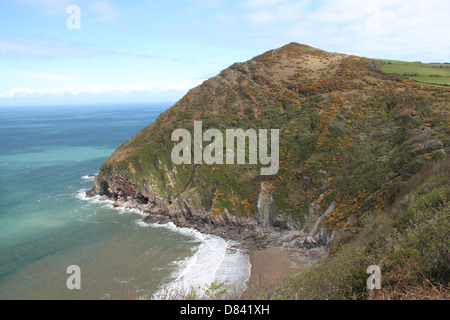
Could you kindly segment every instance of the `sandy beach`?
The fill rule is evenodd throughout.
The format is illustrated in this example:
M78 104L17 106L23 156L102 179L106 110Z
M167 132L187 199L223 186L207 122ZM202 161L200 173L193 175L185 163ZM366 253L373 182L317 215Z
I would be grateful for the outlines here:
M263 298L262 294L267 295L271 293L271 289L274 289L276 284L285 276L301 268L301 263L292 260L287 253L280 248L274 247L270 247L262 250L256 251L250 255L251 270L251 274L247 284L247 288L241 297L244 299L253 299L256 297L254 296Z

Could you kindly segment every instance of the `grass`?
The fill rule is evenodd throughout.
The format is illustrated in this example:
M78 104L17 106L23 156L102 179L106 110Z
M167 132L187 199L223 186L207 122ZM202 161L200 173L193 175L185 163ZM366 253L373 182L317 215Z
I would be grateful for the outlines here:
M450 213L441 207L429 207L424 204L447 201L436 186L448 181L448 176L418 174L424 167L445 157L445 149L449 142L449 88L442 85L450 82L450 65L417 63L385 60L382 69L386 74L380 74L376 61L350 57L330 59L330 65L326 70L319 71L306 64L304 59L329 59L322 52L285 51L285 60L280 60L280 54L266 54L246 76L234 81L227 73L236 74L235 70L225 70L222 77L210 79L198 90L192 90L169 111L123 146L101 172L108 182L109 177L124 177L132 188L150 199L156 196L163 200L180 197L192 201L192 206L213 214L229 213L239 216L250 216L256 212L262 183L270 183L274 202L273 218L277 223L297 220L303 224L314 207L321 206L313 215L323 211L335 200L338 205L318 226L326 227L329 233L340 230L342 238L333 248L336 255L327 262L297 276L281 292L264 290L273 297L294 298L349 298L356 291L360 295L367 276L364 266L382 263L393 256L398 260L406 256L416 257L417 264L407 260L397 265L385 264L384 273L388 268L429 274L418 282L422 286L424 278L437 286L430 278L444 275L435 271L442 263L441 257L430 254L434 249L447 250L438 244ZM280 166L278 174L272 177L259 176L259 165L198 165L175 166L169 159L173 143L169 138L175 128L192 128L193 120L202 120L204 129L215 128L223 131L229 128L253 129L280 128ZM294 60L298 62L298 72L281 79L281 75L269 76L275 70L291 66ZM393 242L381 241L389 234L381 233L377 226L389 226L394 230L389 235L398 246L395 252ZM428 180L404 186L414 177L432 177ZM419 285L415 282L405 284L404 290ZM437 223L429 217L439 217L443 223ZM406 206L394 205L400 198ZM398 215L391 214L390 210L398 210ZM420 239L427 239L430 243L422 243ZM418 225L409 224L412 218ZM430 256L438 260L427 261ZM374 247L384 249L380 253Z
M283 299L366 299L375 300L448 300L450 296L450 269L449 252L450 248L449 227L450 220L449 201L450 196L448 159L444 159L434 165L423 169L415 178L408 181L392 206L378 214L366 217L366 225L362 232L347 239L341 238L339 248L320 264L309 267L287 277L277 291L277 296ZM366 287L366 267L373 264L380 266L382 274L382 290L368 291Z
M154 293L150 291L140 290L136 290L136 288L127 287L114 299L121 300L199 300L220 300L224 299L231 300L238 300L241 293L236 290L236 284L231 284L226 281L224 282L212 282L203 286L194 286L182 289L172 289L168 287L163 287L159 293Z
M269 300L322 300L326 299L343 300L450 300L450 240L449 236L450 224L450 163L446 157L425 167L408 181L404 182L392 205L378 213L365 217L365 226L359 234L344 234L339 237L337 249L321 262L279 279L273 279L257 275L242 297L232 290L233 286L229 286L225 283L212 283L202 288L190 288L182 292L166 290L159 299L174 300L216 300L220 299ZM366 270L369 265L377 265L381 268L382 278L382 289L369 291L366 286L368 275ZM143 296L129 290L120 299L141 299ZM156 299L155 295L147 294L145 299Z
M450 64L437 64L429 63L413 62L409 62L390 60L381 60L386 63L382 66L382 71L389 74L396 74L400 75L405 76L410 79L420 82L443 85L450 85Z

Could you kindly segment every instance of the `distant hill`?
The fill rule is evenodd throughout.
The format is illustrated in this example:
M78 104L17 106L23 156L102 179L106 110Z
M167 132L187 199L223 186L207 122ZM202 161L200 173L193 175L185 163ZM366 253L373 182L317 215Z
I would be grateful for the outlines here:
M390 74L395 74L401 76L420 82L449 86L450 86L450 64L446 63L430 63L412 62L408 62L388 60L383 60L384 64L382 67L383 71Z

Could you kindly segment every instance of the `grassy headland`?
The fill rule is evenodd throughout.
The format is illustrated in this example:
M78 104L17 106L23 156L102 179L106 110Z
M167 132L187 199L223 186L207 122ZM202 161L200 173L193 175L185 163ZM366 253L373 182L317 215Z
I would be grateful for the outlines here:
M192 90L154 122L116 150L104 164L95 180L93 193L109 196L122 205L138 205L151 215L155 213L166 215L185 226L199 227L202 231L213 232L224 224L243 239L256 230L242 221L256 221L274 230L292 235L283 245L295 249L308 250L302 237L311 237L308 246L325 248L328 253L327 259L294 275L281 286L276 296L287 299L358 298L367 297L365 289L366 267L376 264L382 269L384 297L393 298L416 297L409 290L435 290L448 294L449 218L448 204L449 186L448 158L450 125L450 88L442 85L448 81L449 70L446 65L438 65L383 61L327 52L292 42L281 48L272 50L243 63L236 63ZM280 129L280 155L279 170L275 176L259 176L261 165L238 165L174 164L171 160L171 134L175 129L184 128L193 133L193 121L202 121L204 129L219 129L225 137L225 129ZM267 245L276 240L267 237Z

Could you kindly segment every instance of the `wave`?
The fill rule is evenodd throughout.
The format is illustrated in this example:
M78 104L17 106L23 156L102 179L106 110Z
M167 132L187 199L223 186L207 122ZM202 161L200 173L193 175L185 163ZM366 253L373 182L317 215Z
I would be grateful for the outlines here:
M152 224L153 227L165 227L177 232L193 237L201 242L193 256L180 261L174 261L180 267L172 276L174 279L169 284L162 287L155 295L154 299L166 299L181 298L185 295L195 293L197 297L203 297L208 294L212 295L216 292L207 292L212 283L227 291L224 297L240 295L246 288L246 284L250 276L251 268L249 257L245 254L237 247L238 243L227 241L215 235L204 234L194 229L176 227L172 222L163 225ZM140 220L139 225L147 224Z
M244 292L247 287L247 281L249 280L251 272L251 263L248 255L244 253L233 243L228 243L228 244L224 258L215 275L215 283L222 283L226 282L229 294L233 296L233 298L238 297Z
M86 194L87 189L81 189L76 193L75 197L80 200L85 201L87 201L91 203L102 204L106 207L118 211L120 215L121 214L128 213L132 213L137 214L141 216L146 217L147 215L146 213L139 209L135 208L115 207L114 205L114 201L104 197L104 196L97 195L92 197L88 197Z
M88 189L79 189L75 195L76 198L83 201L87 201L91 203L101 203L106 205L109 207L116 209L113 205L114 201L107 199L105 199L99 195L97 195L93 197L89 197L86 195L86 191L90 190Z
M192 228L177 227L172 221L166 224L149 224L140 219L135 222L142 227L166 228L174 232L180 233L189 237L200 244L193 248L194 251L192 256L182 260L171 262L178 269L172 274L168 283L160 287L152 298L161 300L166 299L183 298L186 294L195 293L197 297L203 297L209 293L207 291L211 284L221 285L220 289L227 289L227 294L235 296L241 294L246 288L246 284L250 276L251 267L249 256L244 253L237 247L238 243L226 240L217 236L202 233ZM88 201L91 203L100 203L119 212L120 214L131 213L144 217L148 215L144 212L135 208L131 208L113 207L113 200L103 200L101 196L89 197L86 196L87 189L82 189L77 192L76 196L79 200Z
M93 181L95 177L94 175L86 175L81 177L82 180Z
M174 275L175 279L167 286L161 290L170 296L185 295L191 293L191 290L195 290L195 293L200 296L204 295L207 288L211 283L215 281L215 276L216 272L223 261L226 251L226 243L223 239L214 236L204 235L201 243L193 256L181 262L178 270ZM156 295L158 299L160 294L159 292Z

